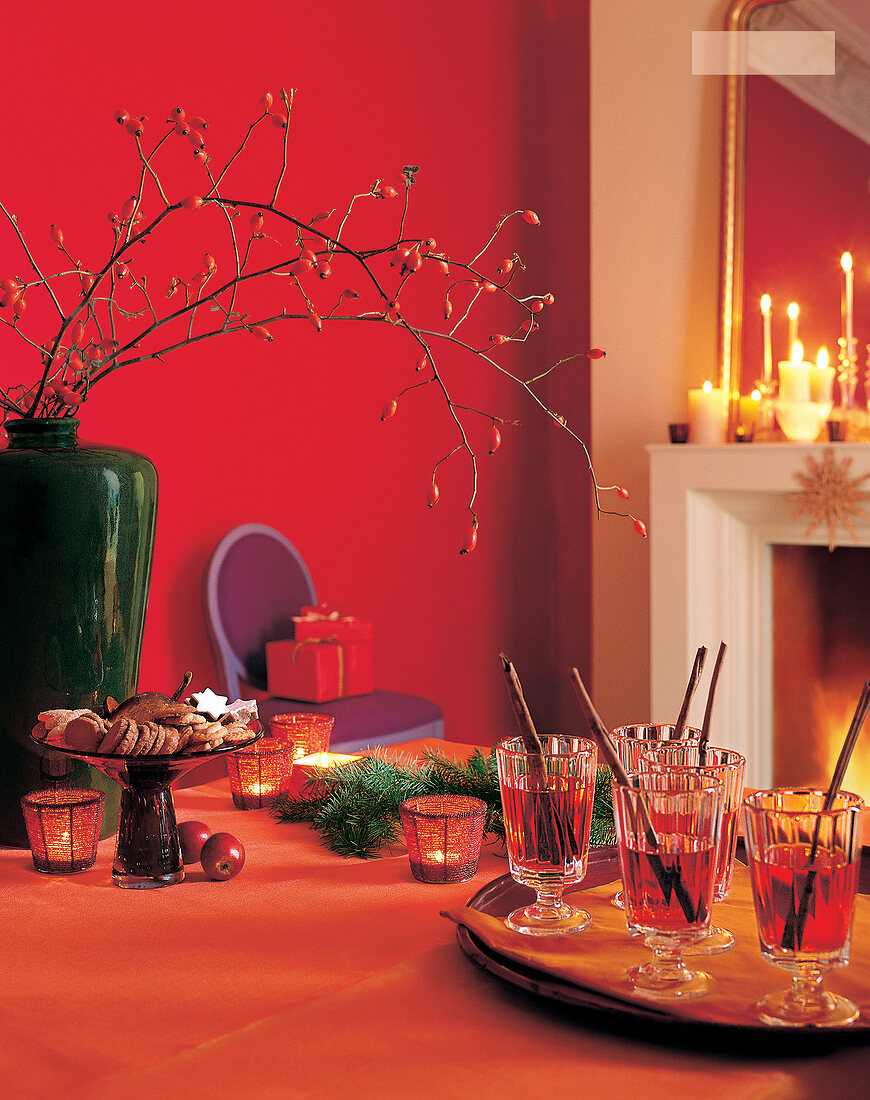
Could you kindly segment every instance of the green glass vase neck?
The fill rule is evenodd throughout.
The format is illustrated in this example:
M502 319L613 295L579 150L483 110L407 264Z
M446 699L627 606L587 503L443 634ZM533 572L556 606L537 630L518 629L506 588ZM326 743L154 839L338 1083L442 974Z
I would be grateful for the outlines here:
M50 418L25 418L7 421L4 426L8 436L10 449L54 448L74 448L78 444L77 433L80 422L77 418L48 417Z

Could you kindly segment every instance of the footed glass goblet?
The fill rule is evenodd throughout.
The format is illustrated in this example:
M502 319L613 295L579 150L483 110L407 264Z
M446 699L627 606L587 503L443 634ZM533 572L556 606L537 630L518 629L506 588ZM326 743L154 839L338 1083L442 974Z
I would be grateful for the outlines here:
M700 764L700 748L697 742L667 741L653 745L641 756L640 765L642 771L665 770L680 768L702 773L718 779L723 783L722 823L718 849L713 903L724 901L730 892L733 873L733 863L736 846L738 817L743 795L745 758L736 751L707 746L704 752L704 765ZM703 955L720 953L733 947L735 940L733 933L728 929L712 923L707 934L695 944L685 950L685 955Z
M664 1001L706 995L713 981L706 972L688 968L683 957L684 948L702 938L710 925L719 830L721 822L722 785L719 780L691 771L629 773L630 787L613 782L613 801L628 928L631 933L640 933L655 957L651 962L630 968L625 974L633 989L647 998Z
M785 1027L828 1027L848 1025L859 1017L859 1008L852 1000L822 989L823 978L828 971L848 965L861 851L861 797L845 792L837 793L829 810L824 810L826 791L786 789L755 792L744 800L744 821L753 895L762 957L793 974L791 987L765 996L755 1005L761 1019L768 1024Z
M541 736L544 749L543 768L540 754L528 752L521 738L515 737L497 746L497 762L510 871L516 881L532 887L537 894L534 903L514 910L506 919L507 926L523 934L537 936L578 933L590 923L590 914L567 903L562 896L567 887L582 880L586 871L597 765L597 748L592 740L560 735Z

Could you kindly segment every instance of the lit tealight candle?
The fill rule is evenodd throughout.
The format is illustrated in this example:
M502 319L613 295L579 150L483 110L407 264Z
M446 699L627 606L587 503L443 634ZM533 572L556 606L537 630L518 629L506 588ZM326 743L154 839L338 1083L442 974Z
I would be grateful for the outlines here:
M798 340L798 327L799 307L796 302L791 302L787 309L787 313L789 321L788 336L788 347L792 349L794 345Z
M476 873L479 858L486 812L486 803L473 797L454 795L431 795L412 798L402 803L399 809L413 877L419 881L430 883L452 883L466 881Z
M816 368L810 371L810 387L811 401L823 404L831 404L833 399L833 385L835 373L835 368L829 365L829 355L825 347L819 349Z
M32 792L22 797L21 803L35 867L45 873L75 873L90 868L95 862L106 794L98 790L62 788Z
M714 388L709 379L701 389L693 389L689 391L689 442L695 444L724 444L727 428L727 404L724 390Z
M743 432L742 439L746 441L751 440L758 429L760 413L761 392L756 388L749 396L741 396L739 400L739 422Z
M289 748L282 742L265 738L252 745L227 756L227 771L234 804L238 809L247 810L266 808L272 805L279 796L289 793L292 758Z
M791 360L780 361L778 365L779 375L779 402L790 404L809 402L811 398L810 372L811 364L803 361L803 345L797 341L792 345Z

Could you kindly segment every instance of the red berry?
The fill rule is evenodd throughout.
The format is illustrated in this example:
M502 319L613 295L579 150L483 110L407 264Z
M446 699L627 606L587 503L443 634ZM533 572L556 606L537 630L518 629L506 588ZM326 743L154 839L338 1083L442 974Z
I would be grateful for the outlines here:
M485 292L490 293L495 293L498 288L493 283L488 281L484 281L480 286Z
M528 223L532 225L540 225L540 220L537 214L531 210L523 210L522 215L523 219Z
M175 125L175 130L178 135L184 137L189 137L191 130L190 124L186 121L178 121Z
M539 299L535 299L527 303L527 307L531 312L538 313L542 311L544 307L544 303Z
M216 881L227 880L237 875L243 868L245 861L245 850L243 844L230 833L220 832L209 837L204 843L200 853L200 863L207 877Z
M497 451L501 443L501 434L497 426L494 423L490 431L489 442L489 453L492 455Z
M647 528L644 522L636 518L633 525L636 532L643 538L647 538Z
M444 310L443 310L445 319L449 319L452 313L453 309L452 303L449 299L445 299Z
M201 131L192 128L187 135L188 141L197 148L203 149L205 146L205 140Z
M585 353L586 357L590 359L598 359L606 356L606 352L601 349L593 348Z
M421 246L424 251L428 252L432 250L437 244L436 239L429 237L423 241Z
M260 338L269 342L273 341L273 337L268 329L260 325L256 325L251 330L252 334Z
M331 276L331 266L327 260L322 259L317 262L314 269L320 278L325 280Z
M191 195L184 199L181 204L185 209L192 210L200 208L203 204L202 197Z
M116 273L118 278L125 278L129 273L129 269L123 264L118 264L116 267Z
M186 117L186 113L184 109L180 106L173 109L172 116L176 121L183 121Z
M322 318L318 314L313 312L309 312L309 318L312 324L315 328L317 332L321 332L323 327Z
M118 124L123 126L126 125L130 118L129 112L125 110L117 110L114 115L115 120Z
M210 274L215 272L217 265L213 256L206 252L203 257L203 263L206 269Z
M460 551L460 555L464 555L472 552L476 549L478 533L477 524L475 523L467 530Z
M272 106L273 102L273 97L271 93L267 91L261 98L259 102L264 108L268 112Z
M19 298L13 305L13 311L16 317L21 317L26 310L27 306L26 300L23 298Z
M286 129L287 125L287 120L285 115L279 112L275 112L270 115L273 122L276 127Z
M261 213L257 212L250 217L250 226L253 233L258 233L262 230L263 222L263 217Z
M125 128L132 136L140 137L144 134L143 119L131 119L126 122Z
M15 305L21 297L21 290L16 288L17 289L3 291L2 295L0 295L0 307L5 307L11 305Z
M61 229L55 225L53 223L50 228L50 235L55 244L60 248L63 246L63 233Z
M84 333L84 325L82 321L77 321L72 328L70 334L71 345L76 346L80 344Z
M509 337L503 334L495 334L490 336L490 342L500 345L509 341Z
M513 266L513 261L510 259L504 259L498 267L497 270L500 274L508 274L512 270Z
M439 265L445 275L445 276L449 276L450 272L449 268L449 264L444 260L439 260Z
M528 333L532 333L538 330L540 326L533 318L528 318L521 326L522 331Z
M19 289L21 284L14 278L5 278L0 281L0 290L5 291L9 291Z
M387 304L386 316L391 322L398 323L401 319L400 306L398 300L390 300Z
M424 355L417 363L415 369L417 372L426 368L430 361L428 356Z
M433 481L429 486L427 492L427 504L429 508L435 507L440 497L440 492L436 483Z
M128 221L132 218L136 205L137 200L136 196L132 196L127 200L126 200L121 209L121 216L124 221Z
M82 359L74 350L69 356L68 363L69 368L76 374L82 373L84 369L84 365Z
M198 116L194 116L189 120L191 127L200 130L208 129L208 124L205 120Z
M397 408L397 400L392 400L383 406L381 413L381 422L395 415Z
M543 294L542 299L543 303L547 305L552 305L555 300L553 293L548 293L544 295Z
M374 193L380 197L391 199L396 198L398 194L397 189L389 185L383 185L376 190Z
M422 256L415 248L408 252L400 270L402 274L409 273L416 273L422 265Z
M623 487L619 486L617 489L617 494L623 499L629 499L630 494L629 490Z
M567 422L566 417L562 414L551 413L553 420L559 424L564 427Z

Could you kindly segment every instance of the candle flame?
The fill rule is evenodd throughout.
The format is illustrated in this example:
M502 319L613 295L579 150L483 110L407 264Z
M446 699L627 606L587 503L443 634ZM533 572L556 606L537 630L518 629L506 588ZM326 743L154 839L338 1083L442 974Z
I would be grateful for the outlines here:
M787 313L790 320L796 320L799 315L799 306L795 301L789 304L787 309Z
M791 357L792 364L801 364L803 361L803 357L804 351L802 343L800 341L796 341L792 346Z
M320 754L320 766L324 768L328 767L329 763L329 755L326 751Z
M823 347L819 349L817 357L817 364L818 368L823 369L827 368L829 363L829 354L826 348Z
M712 393L713 386L711 381L708 380L704 382L702 389L704 393L708 394Z
M751 392L750 397L752 401L760 402L761 398L761 393L759 389L755 389Z
M761 296L760 307L763 314L768 314L771 309L771 298L769 294L765 294Z
M852 270L852 257L850 252L845 252L841 258L841 266L843 271L847 272Z

